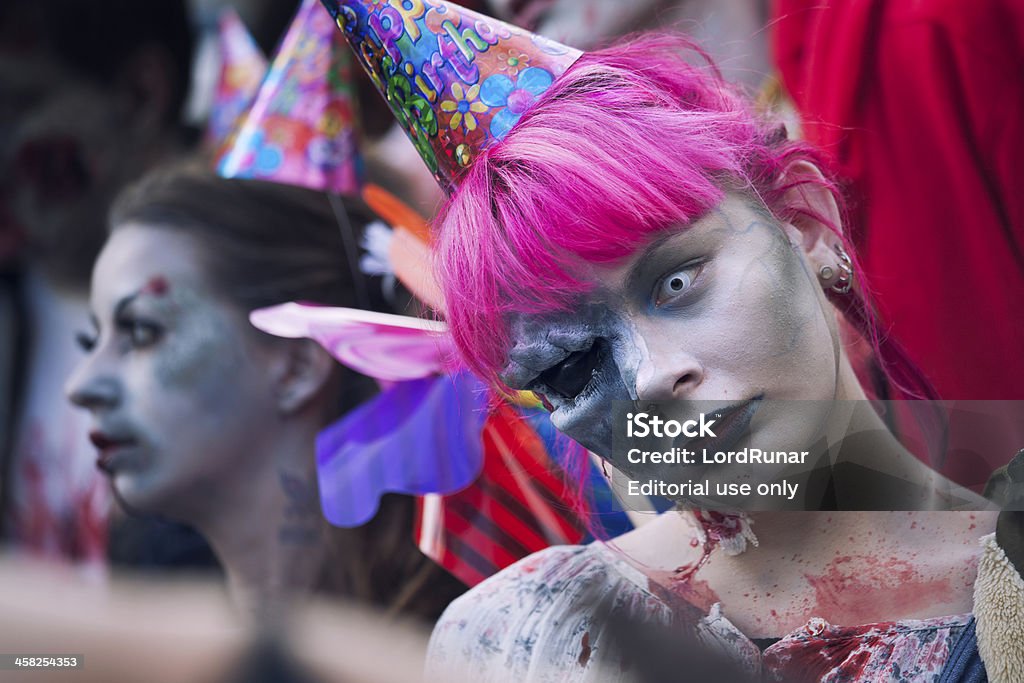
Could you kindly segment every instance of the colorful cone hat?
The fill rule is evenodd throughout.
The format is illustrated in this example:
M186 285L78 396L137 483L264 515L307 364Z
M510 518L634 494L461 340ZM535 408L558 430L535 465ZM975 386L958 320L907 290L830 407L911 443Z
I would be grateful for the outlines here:
M451 192L459 177L480 153L502 138L553 82L581 56L581 52L442 0L322 0L347 37L356 54L435 177L445 190Z
M208 146L215 149L230 143L229 138L242 117L253 101L267 71L268 62L235 10L227 6L221 13L218 32L218 50L220 57L220 69L214 96L214 101L206 132L206 141Z
M344 194L356 194L360 187L362 165L357 152L356 101L350 51L338 35L330 16L318 6L317 0L304 0L285 36L247 116L238 130L234 144L218 159L217 170L222 177L255 178Z

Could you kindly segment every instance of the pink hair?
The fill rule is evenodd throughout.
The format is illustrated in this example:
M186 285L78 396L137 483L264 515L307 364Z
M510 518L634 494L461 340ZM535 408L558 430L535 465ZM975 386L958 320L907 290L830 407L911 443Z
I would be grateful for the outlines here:
M802 159L828 169L819 151L804 143L789 141L779 122L756 114L749 100L724 82L706 55L685 38L670 34L648 34L584 56L554 84L504 139L477 158L440 215L436 252L452 333L465 362L477 373L494 380L511 344L507 316L512 311L529 313L567 311L588 287L583 276L589 264L611 264L629 255L659 233L689 223L719 203L728 189L759 199L777 220L790 221L800 210L787 203L795 184L818 182L843 206L835 181L802 179L788 184L781 176L789 163ZM831 297L850 323L871 345L890 383L911 395L932 398L935 393L895 343L879 335L862 277L850 295ZM839 238L853 254L838 225L829 225Z

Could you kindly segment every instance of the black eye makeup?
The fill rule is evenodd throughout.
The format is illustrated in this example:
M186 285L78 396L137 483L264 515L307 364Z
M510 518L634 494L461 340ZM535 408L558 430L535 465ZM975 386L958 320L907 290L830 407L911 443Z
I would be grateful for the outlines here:
M591 384L605 354L604 346L599 339L589 349L572 353L562 361L553 366L539 375L535 383L534 390L546 396L553 394L565 399L571 400L576 398Z
M89 353L97 346L99 335L99 324L95 315L90 313L89 318L89 330L79 330L74 333L74 343L85 353Z
M157 344L163 339L167 328L148 315L136 311L138 298L148 292L139 290L134 293L124 297L117 302L113 309L114 331L118 349L122 352L147 349ZM82 331L75 334L76 343L86 352L92 351L98 343L100 335L100 326L96 317L92 315L91 320L94 331L90 333Z

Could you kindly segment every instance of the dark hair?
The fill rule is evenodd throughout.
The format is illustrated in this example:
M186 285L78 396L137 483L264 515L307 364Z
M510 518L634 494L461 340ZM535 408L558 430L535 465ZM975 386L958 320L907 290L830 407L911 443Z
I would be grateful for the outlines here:
M143 223L189 234L205 246L213 280L229 298L243 308L252 309L295 300L392 312L409 304L407 295L397 306L385 298L379 277L364 275L350 265L351 252L368 224L381 219L358 198L341 197L338 206L345 214L339 219L325 193L294 186L247 179L224 179L206 170L185 166L159 169L125 190L114 203L110 213L111 230L133 223ZM341 231L350 226L352 232L346 239ZM367 298L360 301L360 292L365 291Z
M291 301L303 301L334 306L363 308L383 312L403 312L412 299L398 286L390 303L385 296L382 278L357 272L358 255L353 253L367 224L380 219L358 198L338 198L342 218L337 217L326 194L304 188L249 179L224 179L200 167L178 166L156 170L125 190L114 203L110 215L111 230L136 222L185 233L202 244L212 283L225 296L245 311ZM346 412L376 393L376 383L364 376L342 368L344 390L337 415ZM341 230L351 227L346 241ZM339 220L350 223L339 227Z
M244 310L298 300L336 306L367 308L382 312L404 312L413 299L400 287L384 289L383 277L363 275L354 265L352 249L369 223L381 219L359 199L343 197L338 205L351 229L350 239L344 239L329 196L318 191L254 180L221 178L204 169L182 166L155 171L124 191L115 203L109 218L112 231L137 222L187 234L201 244L213 285ZM327 592L344 595L430 620L436 619L447 604L466 588L417 550L412 541L414 502L409 496L384 496L375 519L356 529L332 528L319 588ZM341 367L341 392L334 415L341 415L374 395L378 390L375 380Z

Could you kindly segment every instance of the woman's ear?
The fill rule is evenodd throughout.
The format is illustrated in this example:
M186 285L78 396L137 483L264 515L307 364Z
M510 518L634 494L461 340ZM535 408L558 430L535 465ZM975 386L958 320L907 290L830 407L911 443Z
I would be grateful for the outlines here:
M282 415L292 415L305 409L329 384L336 362L320 345L309 339L286 340L280 349L281 357L275 367L274 388L278 409Z
M786 188L784 194L784 205L790 208L792 217L783 227L792 242L803 250L816 274L825 266L837 272L840 259L836 247L841 245L841 240L834 230L841 227L841 217L838 205L826 179L817 166L805 160L791 162L783 171L779 186Z

